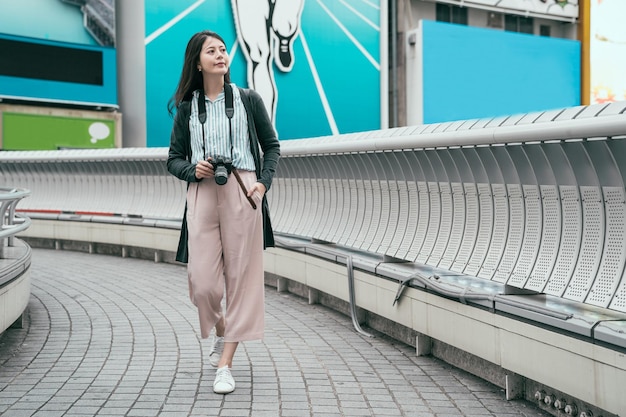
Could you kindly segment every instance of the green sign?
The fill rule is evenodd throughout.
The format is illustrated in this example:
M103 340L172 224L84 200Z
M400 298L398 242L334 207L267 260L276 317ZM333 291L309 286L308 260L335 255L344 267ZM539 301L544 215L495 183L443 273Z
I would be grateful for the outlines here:
M115 121L108 119L83 118L4 112L2 116L2 149L7 150L47 150L70 149L115 148Z

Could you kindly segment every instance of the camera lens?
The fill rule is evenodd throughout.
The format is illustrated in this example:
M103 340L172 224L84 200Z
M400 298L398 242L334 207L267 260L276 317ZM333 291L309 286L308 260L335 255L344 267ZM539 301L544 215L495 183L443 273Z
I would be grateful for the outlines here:
M215 180L218 185L225 185L228 179L228 175L226 167L223 165L218 165L216 169L215 170Z

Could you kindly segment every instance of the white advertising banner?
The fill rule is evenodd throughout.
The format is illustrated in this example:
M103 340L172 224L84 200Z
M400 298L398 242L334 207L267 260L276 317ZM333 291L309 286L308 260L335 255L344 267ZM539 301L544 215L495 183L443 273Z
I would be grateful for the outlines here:
M560 20L564 18L571 19L577 19L579 14L579 0L443 0L443 2L466 7L473 7L519 14L524 14L543 15L547 18L556 18Z
M626 30L624 26L624 18L626 14L626 0L591 0L590 19L590 37L589 41L590 53L590 103L595 104L626 100Z

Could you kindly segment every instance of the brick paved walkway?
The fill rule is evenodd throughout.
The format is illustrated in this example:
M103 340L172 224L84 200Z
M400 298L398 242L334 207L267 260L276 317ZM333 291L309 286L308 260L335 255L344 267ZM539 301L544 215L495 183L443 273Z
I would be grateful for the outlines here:
M547 416L528 403L520 401L506 402L502 390L432 358L415 356L413 348L382 337L367 338L354 331L350 319L322 306L311 306L303 299L267 288L266 338L262 341L242 343L235 357L233 372L238 387L234 393L225 396L212 393L214 370L207 362L208 341L200 341L195 309L187 297L186 275L184 267L141 260L72 252L34 249L32 266L32 290L29 324L25 329L9 329L0 338L0 415L5 417L106 416L250 416L254 417L303 416Z

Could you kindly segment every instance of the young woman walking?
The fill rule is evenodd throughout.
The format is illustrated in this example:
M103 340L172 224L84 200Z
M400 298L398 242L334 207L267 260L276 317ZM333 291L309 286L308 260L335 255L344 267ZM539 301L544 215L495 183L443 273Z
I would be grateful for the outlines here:
M239 343L244 341L262 339L264 332L264 283L263 248L274 245L273 233L269 219L266 194L270 187L280 155L280 145L265 106L259 94L252 90L240 88L230 82L229 58L224 41L216 32L203 31L193 35L187 44L180 81L168 106L171 115L175 113L167 163L168 172L188 183L185 212L176 260L187 264L190 299L198 309L201 337L206 339L215 328L215 336L209 360L217 369L213 388L216 393L227 394L236 388L231 372L233 358ZM221 305L225 293L225 310Z

